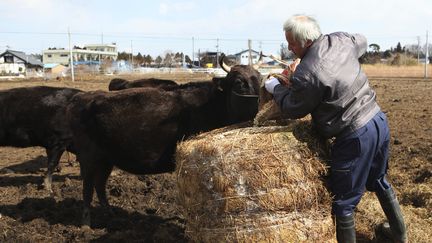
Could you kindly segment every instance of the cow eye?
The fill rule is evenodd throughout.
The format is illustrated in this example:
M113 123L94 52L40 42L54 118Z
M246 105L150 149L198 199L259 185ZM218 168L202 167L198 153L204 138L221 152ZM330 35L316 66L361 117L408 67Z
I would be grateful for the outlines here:
M235 86L239 88L247 88L248 86L247 82L245 82L240 79L236 79L235 82Z

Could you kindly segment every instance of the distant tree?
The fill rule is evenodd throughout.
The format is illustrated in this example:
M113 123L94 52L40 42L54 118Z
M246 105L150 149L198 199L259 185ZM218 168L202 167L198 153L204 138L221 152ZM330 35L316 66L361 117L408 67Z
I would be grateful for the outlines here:
M383 52L383 58L385 58L386 59L391 57L392 55L392 51L391 50L387 50Z
M362 64L375 64L380 62L381 57L379 52L375 52L371 51L372 52L367 52L364 54L359 58L359 62Z
M161 65L162 61L162 57L161 56L157 56L156 60L155 58L155 62L159 67Z
M191 64L192 62L192 61L188 55L186 55L185 58L186 63L187 63Z
M165 55L165 59L164 57L163 62L164 66L169 67L171 67L173 63L173 54L171 53L166 53Z
M419 45L417 44L412 44L410 45L406 45L405 48L406 52L411 54L417 56L417 53L421 54L421 49Z
M181 53L177 52L174 56L174 60L177 62L181 62L183 57L183 53Z
M401 63L401 56L398 52L394 57L392 61L389 63L392 65L400 65Z
M144 59L141 53L139 51L138 53L134 58L135 63L138 63L136 64L141 65L144 61Z
M126 61L130 59L130 53L127 53L123 51L124 52L119 52L118 55L117 60L124 60Z
M146 65L150 65L152 63L153 59L150 55L146 55L144 58L144 62Z
M380 46L377 44L373 43L369 45L369 48L371 48L373 52L378 53L380 50Z
M397 53L402 53L403 51L402 47L399 41L398 43L395 50Z

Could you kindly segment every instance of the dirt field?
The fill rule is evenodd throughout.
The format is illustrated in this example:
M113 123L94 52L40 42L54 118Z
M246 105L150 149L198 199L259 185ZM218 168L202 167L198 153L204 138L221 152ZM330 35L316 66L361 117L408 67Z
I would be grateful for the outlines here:
M80 228L82 198L78 164L72 154L65 154L61 161L62 172L54 174L53 183L54 197L50 197L48 193L41 188L42 178L46 170L46 156L43 149L35 147L23 149L7 147L0 147L0 242L7 242L126 242L187 242L184 233L185 220L179 212L176 202L176 192L175 177L172 173L152 176L135 176L115 169L109 180L107 189L110 202L113 207L111 214L103 210L95 203L92 213L92 228ZM432 100L429 96L432 92L432 80L405 78L378 79L372 78L371 83L378 95L378 102L389 118L392 137L389 179L394 186L401 203L408 227L410 242L429 242L432 237ZM373 194L366 193L356 212L358 238L360 242L386 242L379 232L375 232L374 228L385 219ZM110 78L93 81L78 80L74 83L67 81L0 81L0 89L24 86L42 85L75 87L85 90L107 89ZM177 81L182 82L192 77L185 75L181 77L177 76ZM206 76L193 77L197 80L210 78Z

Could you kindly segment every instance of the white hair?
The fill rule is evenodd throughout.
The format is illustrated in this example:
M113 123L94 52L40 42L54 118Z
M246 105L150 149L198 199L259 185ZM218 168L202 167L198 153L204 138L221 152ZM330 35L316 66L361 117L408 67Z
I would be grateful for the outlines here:
M283 28L285 32L291 32L294 40L299 41L303 48L308 40L313 41L317 39L321 35L321 31L317 21L313 18L309 16L303 15L295 15L290 18L284 23Z

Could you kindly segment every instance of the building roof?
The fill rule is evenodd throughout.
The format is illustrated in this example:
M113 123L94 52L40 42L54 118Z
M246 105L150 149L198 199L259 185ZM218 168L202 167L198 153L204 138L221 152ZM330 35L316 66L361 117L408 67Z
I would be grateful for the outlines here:
M246 52L250 52L249 51L247 48L246 50L244 50L238 53L234 54L236 56L240 55ZM260 53L256 51L252 49L251 48L251 52L255 54L259 54Z
M48 64L43 64L43 67L46 69L50 69L58 66L62 66L65 67L63 65L56 63L46 63Z
M4 56L5 54L9 54L13 55L18 58L25 62L26 64L30 64L36 66L43 66L43 64L40 60L36 58L32 55L28 55L23 52L19 51L9 50L7 50L1 54L0 53L0 57Z
M110 44L87 44L83 46L85 47L116 47L118 46L114 43Z

